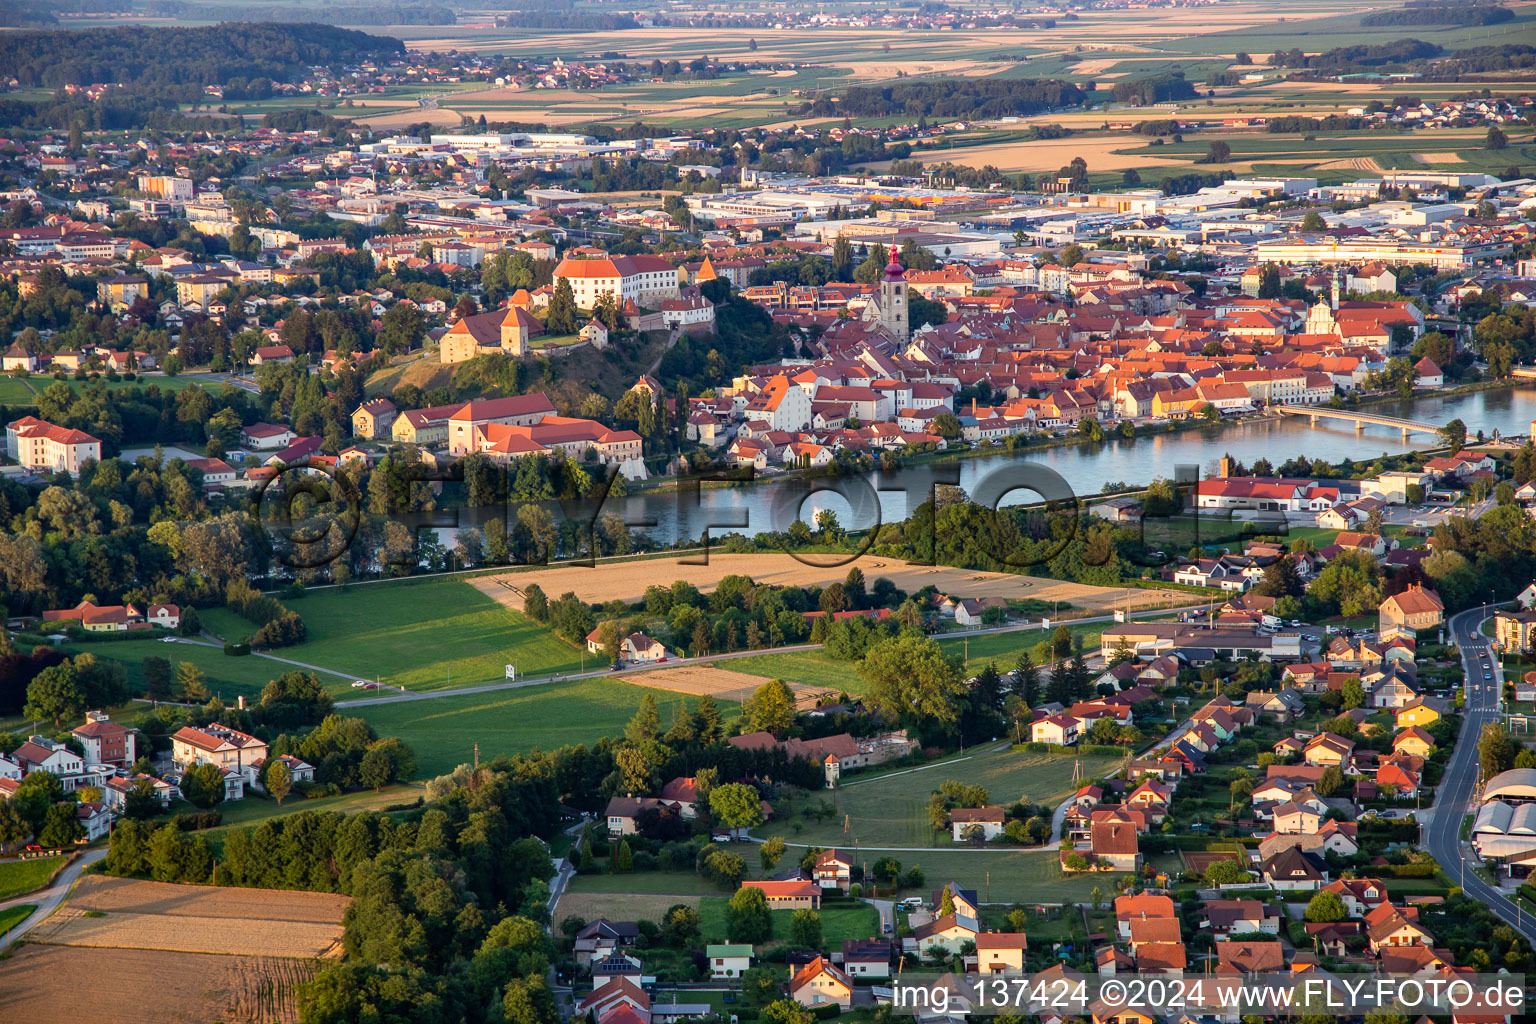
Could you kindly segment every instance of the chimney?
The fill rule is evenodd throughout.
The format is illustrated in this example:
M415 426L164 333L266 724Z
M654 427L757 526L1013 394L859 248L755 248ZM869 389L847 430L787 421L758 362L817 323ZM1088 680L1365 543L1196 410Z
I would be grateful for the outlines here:
M237 697L237 708L241 710L245 710L246 706L244 694Z
M1231 476L1232 466L1232 461L1230 456L1224 456L1220 459L1219 470L1219 476L1224 479Z
M977 406L977 400L974 395L971 400L971 414L974 418L976 412Z

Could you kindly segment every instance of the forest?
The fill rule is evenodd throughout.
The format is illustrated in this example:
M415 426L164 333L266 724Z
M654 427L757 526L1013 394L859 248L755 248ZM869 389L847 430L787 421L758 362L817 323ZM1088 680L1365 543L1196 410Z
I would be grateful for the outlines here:
M1422 3L1410 3L1404 7L1374 12L1363 17L1360 24L1365 27L1408 26L1489 26L1514 20L1514 12L1508 8L1493 4L1432 2Z
M228 3L187 3L180 0L152 0L143 7L151 16L209 21L290 23L299 22L317 22L334 25L456 25L455 13L446 6L428 3L348 4Z
M948 79L914 80L887 86L854 87L843 92L834 105L831 97L822 97L792 112L822 116L840 115L864 117L898 116L975 119L1034 114L1083 104L1089 94L1071 82L1054 79Z
M318 24L279 25L267 23L184 28L130 26L86 32L64 31L20 32L0 35L0 77L14 77L25 87L55 87L117 82L142 88L188 85L220 85L233 78L263 77L289 82L301 68L405 53L404 43L397 39Z

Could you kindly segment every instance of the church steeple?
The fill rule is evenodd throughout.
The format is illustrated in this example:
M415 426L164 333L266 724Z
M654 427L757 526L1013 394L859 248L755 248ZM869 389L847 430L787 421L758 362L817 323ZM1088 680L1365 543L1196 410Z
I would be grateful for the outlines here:
M905 341L910 337L910 325L908 317L908 284L905 278L905 271L900 262L897 247L892 243L889 254L889 260L880 287L880 322L900 340Z

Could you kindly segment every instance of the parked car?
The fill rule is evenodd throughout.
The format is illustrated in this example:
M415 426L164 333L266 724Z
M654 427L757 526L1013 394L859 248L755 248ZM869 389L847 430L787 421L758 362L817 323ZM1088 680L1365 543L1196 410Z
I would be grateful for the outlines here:
M352 688L364 688L370 685L369 681L360 679L352 682Z

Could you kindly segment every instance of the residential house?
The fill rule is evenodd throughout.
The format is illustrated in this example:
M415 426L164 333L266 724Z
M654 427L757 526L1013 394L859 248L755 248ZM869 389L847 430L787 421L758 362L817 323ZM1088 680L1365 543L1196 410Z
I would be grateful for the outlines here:
M753 950L751 944L710 944L705 946L705 954L712 979L731 978L740 978L744 972L752 966Z
M788 997L806 1007L818 1007L833 1004L846 1009L852 1005L853 984L845 972L824 958L818 956L798 971L793 973L788 988Z
M998 806L978 808L955 808L950 811L950 822L954 841L958 842L978 838L984 841L995 839L1004 832L1005 814L1003 807Z
M977 972L983 974L1020 974L1024 972L1027 941L1025 933L997 932L982 932L975 937Z
M131 766L136 760L135 731L121 724L111 721L109 715L102 711L87 711L85 724L72 729L72 735L81 742L85 762L92 765L110 765L125 769Z
M761 881L747 880L741 883L741 888L757 888L763 892L771 909L804 909L819 910L821 903L821 886L811 880L765 880Z
M852 858L837 849L829 849L817 854L812 867L812 880L823 889L838 889L845 893L849 891L851 883Z
M1419 584L1415 584L1406 590L1386 598L1378 608L1378 631L1382 633L1393 627L1416 630L1424 630L1436 628L1444 622L1444 605L1437 593Z
M1329 881L1327 867L1316 854L1303 852L1294 846L1280 851L1260 864L1261 879L1279 891L1314 891Z

